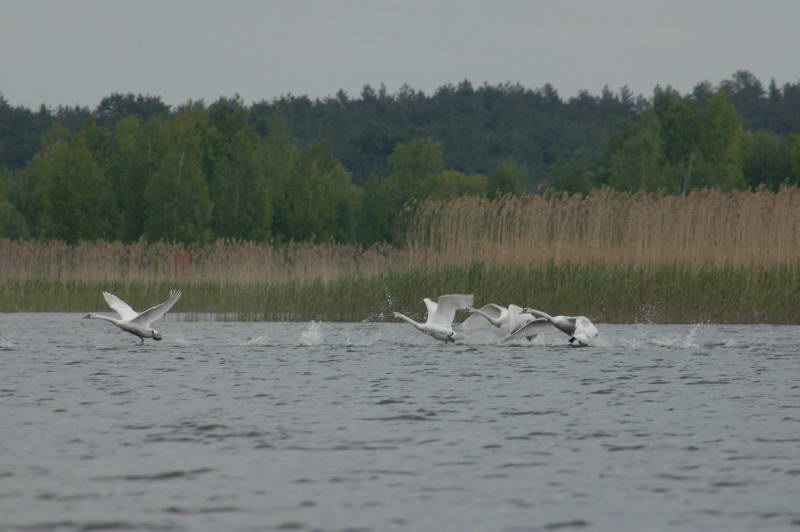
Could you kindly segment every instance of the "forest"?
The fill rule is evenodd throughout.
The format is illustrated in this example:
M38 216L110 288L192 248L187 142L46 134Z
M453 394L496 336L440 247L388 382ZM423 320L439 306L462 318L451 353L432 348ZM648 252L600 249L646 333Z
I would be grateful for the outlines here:
M102 99L97 108L42 106L36 110L15 106L0 95L0 239L63 241L72 246L82 241L165 242L202 245L222 240L277 244L293 242L332 242L366 247L380 242L401 243L416 207L431 199L520 197L549 191L586 194L605 188L625 193L686 195L697 189L774 191L800 183L800 82L766 85L746 70L716 84L700 81L688 95L667 87L657 87L649 98L624 89L564 98L549 84L533 89L514 84L474 86L468 81L442 86L429 96L406 85L394 94L366 85L357 98L340 92L323 100L291 95L247 105L236 95L211 102L189 101L172 108L157 96L116 93Z

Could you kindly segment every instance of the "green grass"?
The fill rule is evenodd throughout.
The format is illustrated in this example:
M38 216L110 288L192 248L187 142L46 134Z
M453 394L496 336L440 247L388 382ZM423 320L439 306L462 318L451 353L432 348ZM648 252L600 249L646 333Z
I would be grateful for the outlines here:
M209 313L225 319L297 321L312 320L338 321L385 320L396 310L421 318L426 310L421 299L447 293L475 293L477 306L490 302L530 306L554 314L583 314L598 322L613 323L651 322L658 323L800 323L800 268L749 268L718 266L692 267L679 265L625 266L562 263L531 267L510 266L500 267L475 263L468 267L423 268L371 277L350 277L327 282L317 281L274 283L199 282L179 285L185 294L174 310L186 314L187 319L203 319ZM103 290L114 292L139 310L165 300L174 283L97 283L69 281L10 280L0 284L0 312L58 311L82 312L107 310L101 294Z

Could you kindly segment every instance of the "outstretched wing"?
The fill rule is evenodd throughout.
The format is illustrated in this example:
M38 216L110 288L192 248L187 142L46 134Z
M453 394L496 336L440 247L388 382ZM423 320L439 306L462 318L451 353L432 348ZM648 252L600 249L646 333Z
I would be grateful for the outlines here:
M461 323L462 328L467 329L473 329L486 324L489 323L485 318L478 313L473 313ZM479 308L480 311L494 319L499 319L506 310L503 306L491 303Z
M136 317L133 321L137 324L145 327L149 327L153 323L162 318L174 305L180 298L183 293L179 290L172 290L169 299L162 303L144 311Z
M502 342L517 340L536 334L534 331L539 328L550 323L546 318L536 318L526 323L512 332L511 334L502 339Z
M424 298L423 300L426 306L427 314L425 323L431 323L436 312L438 307L437 303L433 301L429 298Z
M452 295L443 295L438 298L438 303L432 318L429 315L428 323L442 327L451 327L456 311L468 308L473 305L474 299L474 295L454 294Z
M139 314L134 310L125 302L115 295L104 291L102 293L109 307L113 310L117 312L122 320L126 321L135 319Z

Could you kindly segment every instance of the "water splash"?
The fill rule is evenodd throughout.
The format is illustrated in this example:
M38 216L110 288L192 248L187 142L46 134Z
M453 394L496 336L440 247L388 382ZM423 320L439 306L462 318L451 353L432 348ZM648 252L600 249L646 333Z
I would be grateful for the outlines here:
M681 347L686 348L695 348L700 346L695 341L697 333L699 329L702 324L698 323L693 325L687 334L683 343Z
M244 346L261 345L269 344L272 340L268 334L263 334L261 335L248 337L245 341L239 343L240 346Z
M16 347L16 345L6 338L4 335L0 334L0 351L5 350L14 350Z
M191 342L181 333L171 333L168 338L174 343L180 345L187 345Z
M345 345L350 346L371 346L375 344L375 342L380 342L382 335L376 324L372 323L370 319L366 319L361 321L359 325L352 330L348 331L345 337Z
M323 334L321 330L321 322L312 321L306 330L302 331L300 335L300 345L305 346L311 346L320 345L323 340Z

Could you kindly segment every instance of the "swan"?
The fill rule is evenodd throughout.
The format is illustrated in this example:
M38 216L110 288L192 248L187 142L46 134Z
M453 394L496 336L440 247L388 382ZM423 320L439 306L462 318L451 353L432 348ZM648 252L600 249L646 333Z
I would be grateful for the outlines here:
M525 308L524 312L529 313L537 318L536 319L520 327L511 333L504 341L515 339L522 336L526 336L535 328L547 323L552 325L569 336L569 343L574 345L585 346L589 345L589 340L595 337L599 334L597 329L593 323L585 316L551 316L544 312L530 308Z
M492 303L490 303L478 309L470 307L466 310L472 314L462 323L462 328L469 330L474 328L487 321L502 332L508 335L536 318L532 314L523 312L523 308L513 304L506 307ZM537 334L533 334L527 337L529 341L534 338Z
M171 290L169 299L140 313L136 312L125 302L115 295L108 292L102 293L109 307L120 315L119 319L101 314L89 313L84 318L100 319L108 321L114 324L124 331L139 337L143 345L145 338L151 338L159 342L163 337L159 331L151 327L151 324L162 318L180 298L182 294L181 290Z
M419 330L435 338L444 342L455 342L455 333L452 327L452 323L455 316L456 311L465 309L471 306L475 300L472 294L467 295L461 294L452 294L450 295L443 295L438 298L438 303L428 298L424 298L423 300L427 308L427 318L424 323L420 323L398 312L394 312L394 316L410 323Z

